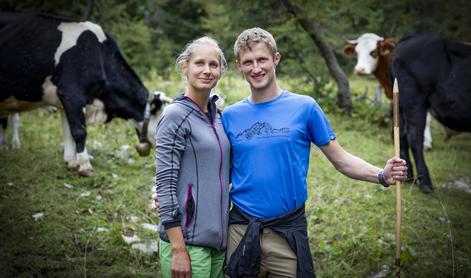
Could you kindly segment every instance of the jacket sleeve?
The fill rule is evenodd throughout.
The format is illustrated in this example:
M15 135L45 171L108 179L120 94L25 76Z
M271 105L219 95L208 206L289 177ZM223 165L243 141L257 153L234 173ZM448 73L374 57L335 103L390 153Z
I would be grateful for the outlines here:
M186 143L185 118L181 111L178 111L175 106L171 105L163 112L157 125L156 148L156 191L160 204L160 222L166 229L180 225L180 213L177 195L177 185L181 161L185 148Z

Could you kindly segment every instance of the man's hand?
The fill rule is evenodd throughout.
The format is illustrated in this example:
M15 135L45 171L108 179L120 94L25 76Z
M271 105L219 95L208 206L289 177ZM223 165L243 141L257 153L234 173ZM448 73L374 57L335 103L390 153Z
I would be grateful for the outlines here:
M191 259L185 247L182 249L173 249L172 262L171 266L172 278L191 278Z
M393 157L387 161L386 165L384 168L384 177L386 182L391 185L395 184L396 181L403 181L407 180L407 169L406 161L402 159L395 157Z

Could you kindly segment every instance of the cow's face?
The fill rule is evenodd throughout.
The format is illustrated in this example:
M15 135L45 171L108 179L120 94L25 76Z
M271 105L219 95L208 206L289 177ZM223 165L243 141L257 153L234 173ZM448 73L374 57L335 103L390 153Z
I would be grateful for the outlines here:
M144 121L139 123L133 121L136 127L140 142L135 146L137 151L141 156L145 156L149 154L151 147L155 147L157 127L157 123L164 108L174 100L168 97L162 92L154 92L152 98L149 103L149 107L146 108L147 112Z
M348 55L353 56L357 58L357 63L354 70L356 74L361 75L368 75L373 73L377 69L378 65L378 56L380 55L380 51L377 46L385 39L383 38L371 33L367 33L360 36L357 40L348 41L348 44L344 48L344 53Z
M162 92L154 92L153 95L154 95L151 102L151 115L149 123L147 138L150 143L151 143L154 147L156 142L157 124L160 117L160 115L167 105L169 105L173 100L173 99L167 96Z

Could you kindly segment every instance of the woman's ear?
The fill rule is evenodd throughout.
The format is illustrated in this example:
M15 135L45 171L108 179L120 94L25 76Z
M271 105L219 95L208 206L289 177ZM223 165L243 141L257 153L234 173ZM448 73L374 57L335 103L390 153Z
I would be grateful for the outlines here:
M186 75L187 75L188 63L187 61L183 61L180 65L180 69L183 74Z

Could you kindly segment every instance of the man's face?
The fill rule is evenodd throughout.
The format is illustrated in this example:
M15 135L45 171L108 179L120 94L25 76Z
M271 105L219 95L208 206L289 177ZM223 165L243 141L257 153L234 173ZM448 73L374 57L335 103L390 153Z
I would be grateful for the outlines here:
M268 47L263 43L254 44L251 49L246 48L240 49L239 58L237 61L237 67L252 88L250 89L262 90L272 85L275 79L275 69L281 56L277 51L273 57Z

